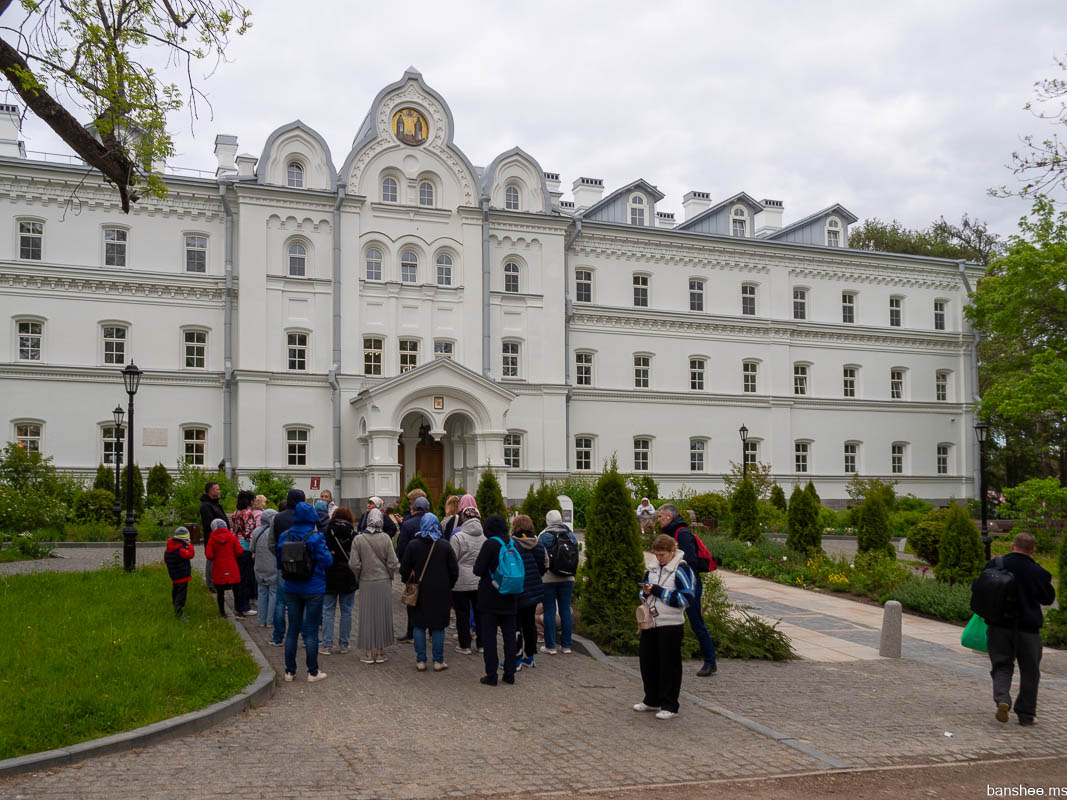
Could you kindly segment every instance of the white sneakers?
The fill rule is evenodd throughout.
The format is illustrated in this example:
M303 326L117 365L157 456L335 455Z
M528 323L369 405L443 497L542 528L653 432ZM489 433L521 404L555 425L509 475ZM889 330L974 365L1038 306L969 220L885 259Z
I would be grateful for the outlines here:
M425 662L421 661L416 663L416 667L417 671L422 672L426 671L427 667Z
M665 709L661 710L656 707L647 705L643 702L638 702L633 705L633 710L637 712L656 712L655 717L661 720L667 720L676 717L679 713L666 710Z
M656 711L659 709L656 707L647 705L643 702L639 702L633 705L633 710L637 712L647 712Z
M558 651L556 648L549 648L542 644L539 648L539 652L545 654L556 655Z
M677 712L673 712L666 710L661 710L655 715L657 719L664 720L670 719L675 717L678 715Z
M314 675L307 675L307 682L315 682L323 680L327 678L327 674L320 670Z
M443 671L448 669L448 665L444 662L435 662L433 665L433 671L438 672Z

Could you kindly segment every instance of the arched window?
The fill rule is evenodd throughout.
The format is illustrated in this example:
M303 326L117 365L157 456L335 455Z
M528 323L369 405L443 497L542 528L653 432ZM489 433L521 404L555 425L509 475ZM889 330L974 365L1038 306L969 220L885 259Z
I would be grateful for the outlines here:
M404 283L418 283L418 256L413 250L405 250L401 255L401 281Z
M742 207L735 207L732 212L731 221L731 234L734 236L743 237L747 237L747 211Z
M432 207L434 204L434 187L432 183L428 181L422 181L419 185L419 202L420 206L425 206Z
M520 268L518 264L512 261L510 261L504 264L504 291L510 293L518 293L520 290Z
M635 194L630 197L629 205L630 219L630 225L643 226L646 224L646 207L645 198L639 194Z
M508 186L505 191L505 210L519 210L519 192L517 188L513 186Z
M294 161L287 164L287 186L291 188L303 188L304 184L304 167L299 163Z
M453 259L450 255L443 253L438 255L436 259L437 275L437 284L440 286L452 286Z
M307 248L303 243L295 242L289 245L287 254L288 256L288 274L293 277L302 277L306 276L307 255Z
M397 181L391 177L385 177L382 182L382 187L381 198L383 202L398 202L398 190Z
M382 266L383 256L381 250L374 248L369 248L366 252L365 257L366 271L365 275L367 280L382 280Z

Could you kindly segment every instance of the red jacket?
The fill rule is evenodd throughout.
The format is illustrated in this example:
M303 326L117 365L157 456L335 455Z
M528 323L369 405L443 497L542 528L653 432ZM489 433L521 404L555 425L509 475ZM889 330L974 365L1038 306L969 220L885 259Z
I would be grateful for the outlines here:
M212 572L212 582L216 585L236 584L240 582L240 572L236 559L242 554L243 549L236 535L226 528L219 528L211 532L205 551L206 559L213 559Z
M195 555L193 546L184 540L173 538L167 541L164 559L173 583L186 583L190 581L191 574L190 561Z

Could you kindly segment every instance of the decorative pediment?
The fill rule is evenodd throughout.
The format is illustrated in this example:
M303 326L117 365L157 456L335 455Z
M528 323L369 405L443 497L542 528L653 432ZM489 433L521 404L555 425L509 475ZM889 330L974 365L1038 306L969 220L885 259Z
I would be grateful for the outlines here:
M291 163L298 164L303 171L301 188L335 191L336 187L336 174L329 146L319 133L298 119L276 129L268 138L258 162L257 183L284 186L290 185L288 168Z

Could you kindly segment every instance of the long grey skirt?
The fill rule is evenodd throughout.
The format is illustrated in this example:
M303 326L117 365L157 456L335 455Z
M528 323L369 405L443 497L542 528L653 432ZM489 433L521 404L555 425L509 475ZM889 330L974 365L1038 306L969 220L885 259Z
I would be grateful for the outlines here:
M376 650L392 645L395 641L393 629L392 596L392 581L385 579L380 580L360 581L359 594L357 649Z

